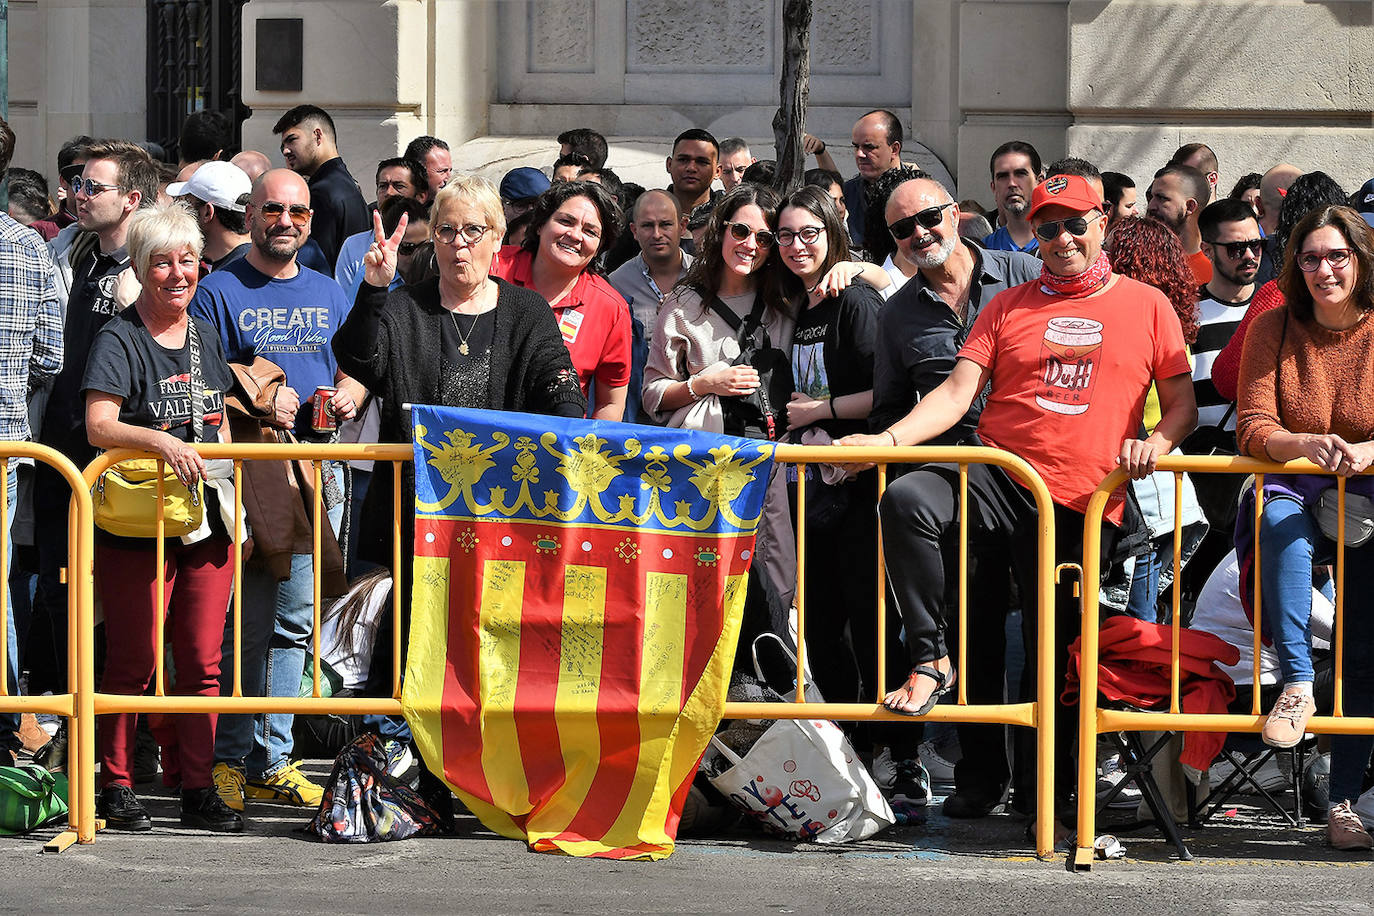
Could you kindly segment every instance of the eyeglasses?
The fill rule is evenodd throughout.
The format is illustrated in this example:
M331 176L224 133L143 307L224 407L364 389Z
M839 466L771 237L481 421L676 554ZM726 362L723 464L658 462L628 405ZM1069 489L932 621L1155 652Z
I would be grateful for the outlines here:
M1244 257L1249 251L1253 250L1257 256L1262 256L1264 243L1262 239L1253 239L1233 242L1220 242L1208 240L1210 244L1224 249L1228 256L1235 261Z
M313 214L312 208L303 204L287 205L280 202L270 201L264 203L257 208L258 212L269 222L277 222L283 214L288 214L292 224L299 228L305 226Z
M1075 237L1081 237L1086 234L1089 224L1101 217L1100 213L1088 218L1074 217L1063 220L1047 222L1035 228L1035 234L1040 240L1048 242L1057 239L1065 230Z
M1353 253L1352 249L1342 248L1329 249L1325 254L1306 252L1300 253L1297 258L1297 263L1300 269L1305 272L1316 272L1324 260L1333 269L1339 269L1347 265Z
M779 229L776 234L776 241L779 246L785 248L791 246L796 239L800 239L804 244L809 245L816 243L821 235L826 231L824 226L809 226L795 231L788 229Z
M953 201L921 210L916 213L900 219L888 226L893 238L899 241L907 239L912 236L918 223L924 228L931 229L939 225L943 219L943 210L954 205Z
M74 194L83 193L88 197L93 197L111 190L118 190L118 186L101 183L93 179L77 177L70 183Z
M411 242L403 241L398 244L398 254L406 256L410 256L414 254L419 247L425 243L422 241L415 241Z
M762 248L770 248L774 245L777 238L773 232L766 230L754 230L746 224L738 222L725 222L724 226L729 229L730 234L735 241L743 241L752 236L756 239L758 246Z
M474 245L481 241L485 234L492 230L491 226L472 224L468 224L458 227L447 224L442 224L434 229L433 234L436 240L447 245L455 244L460 236L465 245Z

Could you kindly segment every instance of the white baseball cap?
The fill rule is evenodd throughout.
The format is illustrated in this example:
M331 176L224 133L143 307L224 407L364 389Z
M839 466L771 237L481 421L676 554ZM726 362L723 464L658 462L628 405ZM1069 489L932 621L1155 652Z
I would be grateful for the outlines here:
M167 188L168 195L172 197L191 195L214 206L238 212L245 212L245 206L238 201L240 197L251 192L252 182L243 170L229 162L213 160L201 164L187 181L170 183Z

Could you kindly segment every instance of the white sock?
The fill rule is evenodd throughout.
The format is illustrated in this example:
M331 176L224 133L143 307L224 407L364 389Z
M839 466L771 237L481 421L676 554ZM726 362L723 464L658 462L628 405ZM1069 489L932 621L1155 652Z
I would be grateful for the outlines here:
M1299 693L1308 697L1313 697L1313 681L1298 681L1296 682L1287 682L1284 687L1283 693Z

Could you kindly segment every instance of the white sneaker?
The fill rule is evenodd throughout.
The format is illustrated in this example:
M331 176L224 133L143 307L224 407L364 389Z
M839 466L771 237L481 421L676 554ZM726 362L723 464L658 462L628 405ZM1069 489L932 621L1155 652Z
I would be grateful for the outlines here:
M1362 822L1367 830L1374 829L1374 788L1364 792L1357 800L1352 809Z
M1282 791L1291 784L1290 777L1286 776L1278 761L1278 754L1268 760L1254 775L1255 780L1267 791L1273 793ZM1215 761L1209 769L1209 779L1212 787L1219 786L1235 772L1236 768L1229 760L1223 757ZM1244 791L1254 791L1249 783L1242 779L1232 784Z
M952 785L955 779L954 773L955 763L944 757L932 742L927 741L921 744L918 750L919 758L925 766L933 783Z
M1099 801L1117 785L1131 778L1125 769L1121 767L1119 755L1113 755L1104 759L1100 765L1096 791ZM1114 797L1109 807L1113 808L1132 809L1139 805L1143 797L1137 785L1132 781Z

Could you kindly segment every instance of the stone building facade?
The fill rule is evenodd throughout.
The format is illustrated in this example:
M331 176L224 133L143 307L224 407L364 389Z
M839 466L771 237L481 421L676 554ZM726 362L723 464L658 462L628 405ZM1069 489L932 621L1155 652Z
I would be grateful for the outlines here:
M1220 155L1223 185L1279 160L1326 169L1351 189L1374 173L1374 3L1294 0L814 0L810 131L833 143L842 170L852 173L847 134L856 115L876 106L896 111L920 145L908 148L927 164L939 163L958 179L959 195L988 199L987 157L998 142L1015 137L1033 141L1048 160L1069 152L1144 179L1183 141L1207 141ZM304 100L319 104L337 118L341 145L357 175L422 132L449 139L461 167L482 169L531 162L548 165L552 136L571 126L590 126L612 138L634 177L637 161L659 181L665 139L692 125L756 141L756 155L771 155L771 118L777 105L782 0L250 0L243 10L243 100L253 111L243 128L243 146L272 151L271 126L282 111ZM57 145L74 133L144 135L147 0L10 0L11 119L21 140L15 162L52 172ZM263 19L301 19L304 85L295 92L260 88L256 49Z

